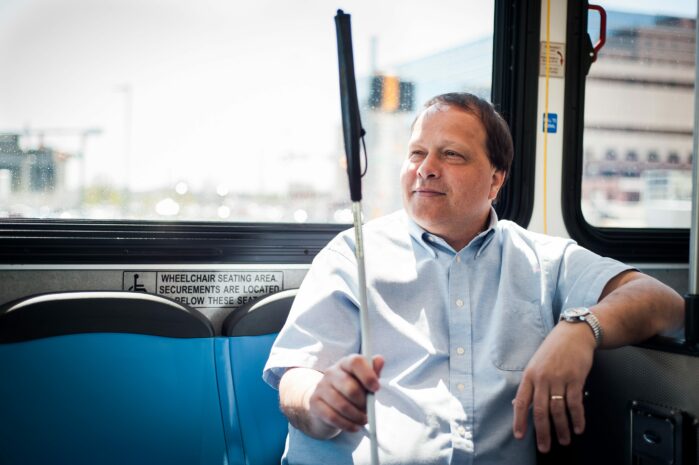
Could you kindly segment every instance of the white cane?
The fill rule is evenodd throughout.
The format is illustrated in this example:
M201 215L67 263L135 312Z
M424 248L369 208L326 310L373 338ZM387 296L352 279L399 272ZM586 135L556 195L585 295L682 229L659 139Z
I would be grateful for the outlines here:
M358 275L358 283L360 311L361 353L373 369L372 353L370 347L370 335L366 289L365 267L362 230L362 209L360 200L352 203L356 244L356 248L355 253L357 261ZM367 393L367 413L369 425L369 432L371 447L371 461L372 465L378 465L378 444L376 432L375 400L373 393Z
M342 113L344 139L353 215L356 247L355 252L357 262L360 323L361 353L373 369L372 354L370 348L370 334L366 288L364 250L362 230L361 183L362 172L359 154L360 140L364 134L361 125L354 72L351 33L350 16L338 10L335 20L337 35ZM375 401L373 393L367 393L367 411L372 465L379 465L376 429Z

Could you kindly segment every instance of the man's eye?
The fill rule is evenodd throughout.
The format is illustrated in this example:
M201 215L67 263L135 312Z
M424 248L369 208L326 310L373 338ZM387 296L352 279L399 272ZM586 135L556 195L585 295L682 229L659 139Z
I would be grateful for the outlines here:
M424 156L423 152L417 151L414 151L410 152L410 157L411 159L418 158Z
M446 151L445 154L447 157L452 158L463 158L462 155L456 152L452 151Z

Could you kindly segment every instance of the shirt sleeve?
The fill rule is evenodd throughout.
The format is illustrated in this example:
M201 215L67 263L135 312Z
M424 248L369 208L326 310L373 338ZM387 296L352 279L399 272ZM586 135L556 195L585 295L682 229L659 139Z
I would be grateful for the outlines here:
M356 263L351 250L344 240L337 238L316 256L309 271L300 287L287 320L274 343L263 373L263 380L276 389L285 370L292 367L304 367L323 371L345 355L360 352L359 310L356 295Z
M555 300L558 304L554 310L554 321L557 321L562 309L581 306L588 307L595 305L606 285L612 278L623 272L634 268L611 258L602 257L572 242L565 248L559 271L559 275Z

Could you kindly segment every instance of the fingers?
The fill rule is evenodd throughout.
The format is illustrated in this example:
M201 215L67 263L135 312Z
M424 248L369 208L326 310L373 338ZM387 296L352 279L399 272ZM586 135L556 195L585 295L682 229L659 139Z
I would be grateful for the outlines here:
M520 385L515 398L512 402L514 411L513 430L515 438L522 439L526 432L530 405L532 409L532 415L535 431L538 451L545 453L551 449L551 438L555 431L558 442L562 445L569 445L571 441L571 423L575 434L581 434L584 430L585 424L582 386L570 384L566 387L556 384L554 388L544 383L538 385L531 380L531 376L525 375Z
M534 397L532 413L534 425L536 433L537 447L540 452L545 453L549 451L550 447L550 433L551 433L549 417L549 389L536 389L534 393Z
M578 435L583 434L585 427L585 418L583 401L584 397L583 392L583 386L574 386L570 385L566 392L566 401L574 433Z
M583 400L583 386L570 384L565 388L561 387L551 388L552 393L565 393L563 394L552 394L549 399L549 404L550 414L556 433L558 441L563 446L571 444L571 424L574 433L579 435L584 432L585 424L585 420Z
M310 409L311 413L317 416L333 427L348 431L356 432L368 421L364 410L360 408L344 396L341 391L334 388L334 386L321 382L310 398Z
M365 358L359 355L351 355L342 359L326 371L309 399L309 410L326 423L342 430L356 432L367 423L366 406L367 391L375 392L380 388L378 376L384 365L384 359L379 356L374 357L371 366Z
M342 358L339 363L340 368L348 374L354 377L364 388L366 390L373 392L377 391L379 388L379 381L377 372L375 370L374 366L371 366L363 356L357 354ZM379 356L375 356L373 361L373 365L378 366L381 370L383 366L383 358Z
M561 445L566 445L570 444L570 432L568 422L568 418L566 401L565 388L561 386L552 388L550 392L549 401L550 414L557 435L558 441Z
M512 402L514 411L513 430L515 438L522 439L526 433L529 407L532 401L533 387L532 383L525 377L522 381L519 387L515 398Z
M594 349L590 344L590 330L582 325L568 325L559 325L549 334L530 360L522 376L522 380L514 404L514 436L521 439L526 431L527 410L531 404L538 450L544 454L550 450L553 433L561 445L570 444L572 438L571 425L574 433L581 434L585 426L583 399L583 386L592 366Z

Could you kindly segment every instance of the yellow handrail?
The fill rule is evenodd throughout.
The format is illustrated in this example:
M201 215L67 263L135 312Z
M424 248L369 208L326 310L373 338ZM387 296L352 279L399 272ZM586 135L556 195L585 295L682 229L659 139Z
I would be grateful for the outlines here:
M547 0L546 21L546 27L545 80L545 109L543 119L544 138L543 143L543 230L545 234L548 232L547 211L547 168L548 162L547 158L548 130L549 98L549 89L550 67L549 59L550 55L550 0Z

